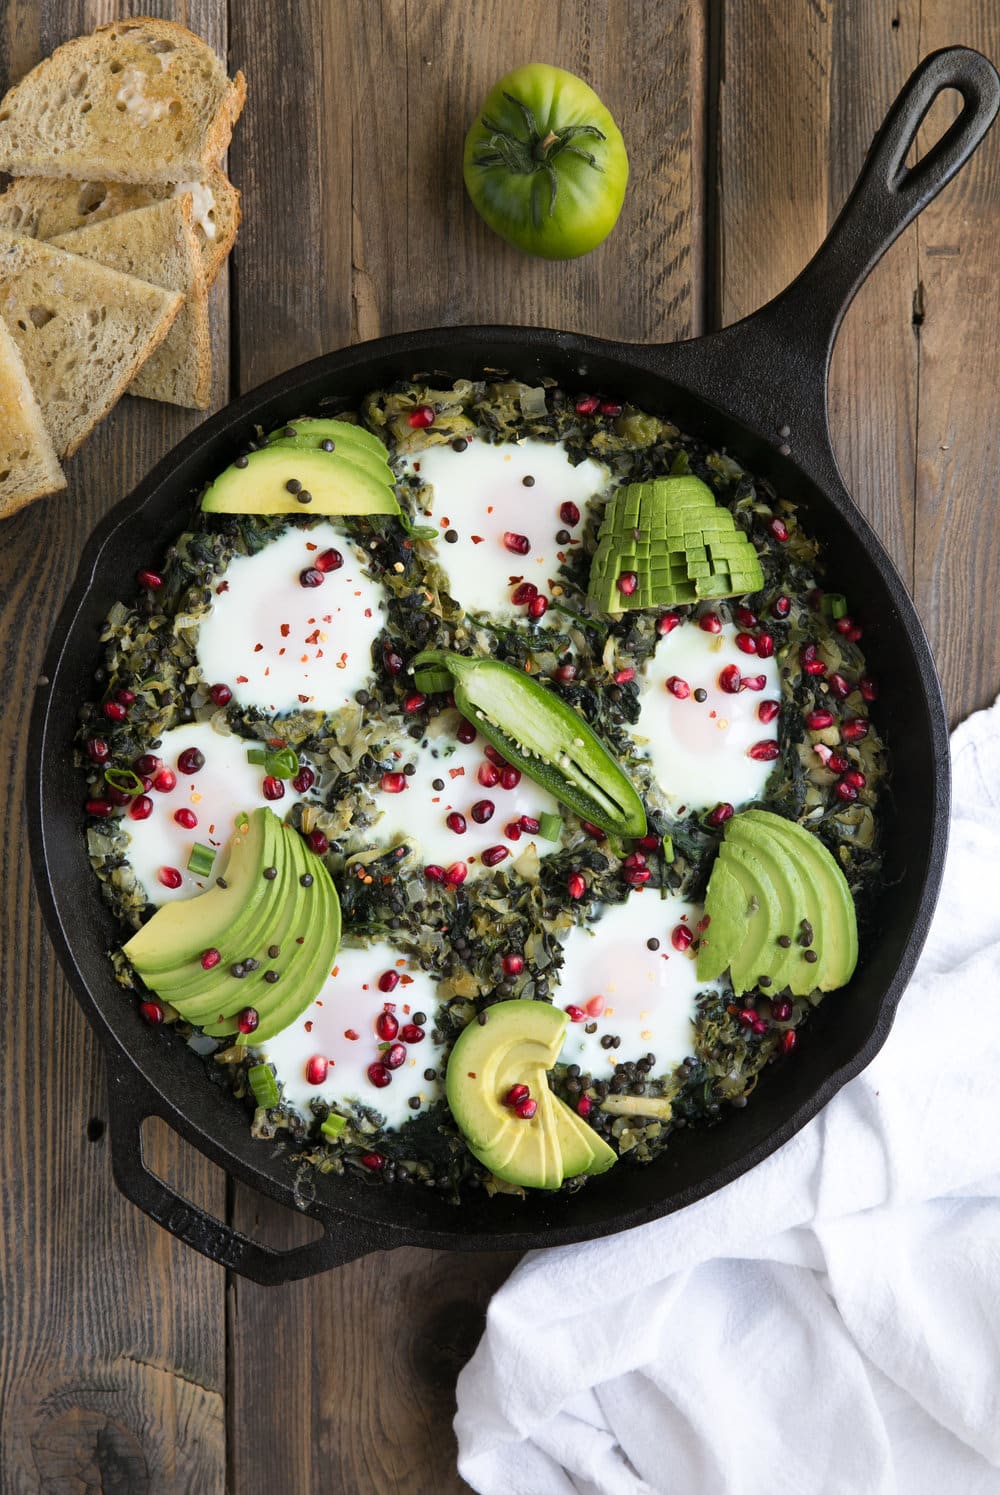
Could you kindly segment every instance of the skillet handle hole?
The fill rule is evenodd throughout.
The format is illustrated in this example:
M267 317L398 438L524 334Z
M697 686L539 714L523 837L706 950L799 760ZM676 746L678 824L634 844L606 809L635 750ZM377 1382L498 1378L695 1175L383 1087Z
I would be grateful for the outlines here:
M957 88L949 87L940 91L932 101L917 130L906 156L905 164L907 171L911 171L947 132L961 114L964 104L961 94Z

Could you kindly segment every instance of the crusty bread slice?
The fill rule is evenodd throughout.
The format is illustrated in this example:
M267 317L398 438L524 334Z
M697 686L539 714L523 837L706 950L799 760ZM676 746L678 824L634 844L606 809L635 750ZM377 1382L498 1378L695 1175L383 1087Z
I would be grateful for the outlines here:
M176 294L30 238L0 231L0 313L17 345L54 446L60 455L70 455L122 394L140 367L165 337L184 299Z
M243 74L230 81L219 58L203 40L176 23L143 17L118 21L62 45L6 94L0 105L0 168L16 176L35 175L141 183L201 180L225 152L246 95Z
M141 367L128 390L132 394L204 410L210 401L212 369L207 297L201 259L192 224L191 196L185 195L124 213L59 236L50 242L60 248L184 295L184 302L167 336Z
M37 498L65 487L65 479L16 345L0 318L0 518L8 516Z
M63 234L186 192L192 194L195 232L202 257L206 285L212 285L235 240L240 221L240 195L220 166L211 167L203 182L174 184L128 184L105 182L79 182L67 178L23 177L14 179L0 197L0 228L51 241Z

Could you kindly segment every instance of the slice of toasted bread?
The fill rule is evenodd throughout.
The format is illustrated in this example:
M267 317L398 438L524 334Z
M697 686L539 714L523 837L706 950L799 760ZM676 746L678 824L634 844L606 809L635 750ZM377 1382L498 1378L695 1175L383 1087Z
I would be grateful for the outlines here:
M207 298L201 259L192 224L192 202L189 194L124 213L59 236L50 242L60 248L184 295L184 302L167 336L141 367L129 388L129 393L198 409L206 408L210 400L212 370Z
M65 487L65 479L17 347L0 318L0 518L8 516L37 498Z
M14 179L0 197L0 227L52 242L60 235L189 191L192 195L194 224L202 259L206 285L211 286L233 245L240 222L240 195L219 166L212 167L203 182L178 184L128 184L105 182L80 182L65 178L23 177Z
M35 240L0 230L0 312L18 348L57 453L69 456L119 398L144 362L165 337L182 303L182 296Z
M138 183L201 181L226 150L246 95L243 74L230 81L219 58L203 40L176 23L144 17L117 21L58 47L0 101L0 168L16 176L39 175Z

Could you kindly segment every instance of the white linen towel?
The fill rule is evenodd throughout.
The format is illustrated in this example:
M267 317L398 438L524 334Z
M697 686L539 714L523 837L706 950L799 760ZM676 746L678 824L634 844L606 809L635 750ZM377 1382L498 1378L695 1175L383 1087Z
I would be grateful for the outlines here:
M783 1149L729 1187L678 1214L609 1239L528 1255L490 1303L485 1336L458 1382L458 1470L480 1495L909 1495L997 1495L1000 1490L1000 701L963 724L952 737L955 805L945 883L929 940L886 1045L875 1061Z

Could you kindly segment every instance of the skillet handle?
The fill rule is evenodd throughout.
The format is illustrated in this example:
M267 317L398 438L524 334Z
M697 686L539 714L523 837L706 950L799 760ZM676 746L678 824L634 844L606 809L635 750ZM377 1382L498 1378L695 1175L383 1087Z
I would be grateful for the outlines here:
M843 318L863 280L899 235L956 174L986 135L1000 108L1000 75L986 56L966 47L951 47L926 56L904 86L873 141L857 181L822 246L791 285L755 313L725 329L700 339L653 348L656 370L686 386L711 404L722 404L743 423L757 429L783 451L788 448L802 466L837 477L828 429L826 391L830 355ZM946 89L958 90L964 104L957 118L914 167L906 167L906 157L934 100ZM734 371L741 387L729 401L720 392L733 387Z
M175 1128L179 1118L165 1116L152 1090L131 1067L116 1066L113 1061L108 1083L109 1131L113 1175L120 1192L166 1230L219 1265L262 1285L272 1286L311 1276L347 1263L369 1253L396 1245L375 1226L325 1209L307 1207L304 1212L323 1223L324 1233L318 1240L284 1251L256 1242L183 1197L148 1168L143 1155L142 1124L148 1117L159 1114Z

